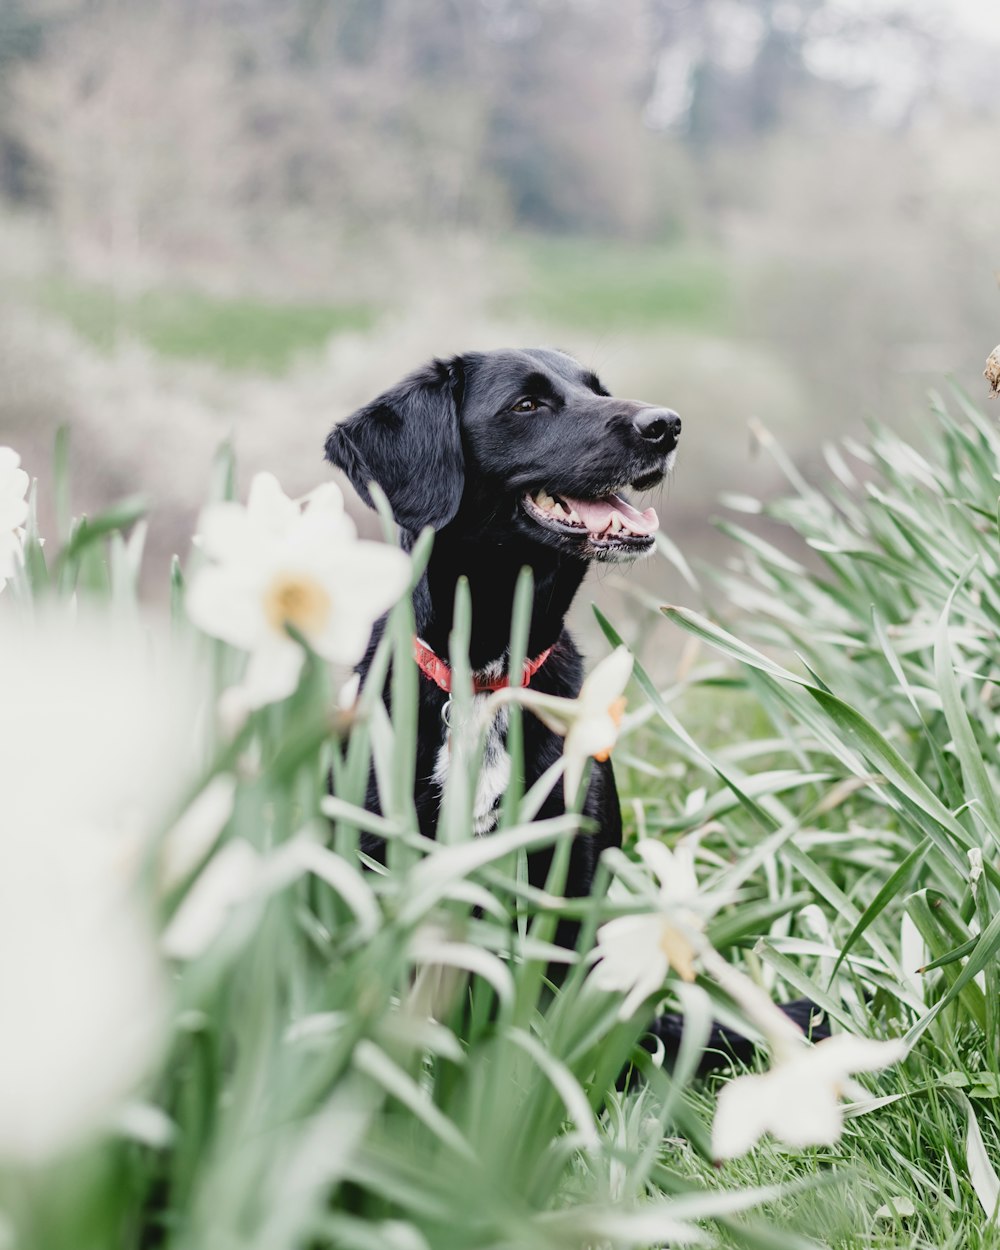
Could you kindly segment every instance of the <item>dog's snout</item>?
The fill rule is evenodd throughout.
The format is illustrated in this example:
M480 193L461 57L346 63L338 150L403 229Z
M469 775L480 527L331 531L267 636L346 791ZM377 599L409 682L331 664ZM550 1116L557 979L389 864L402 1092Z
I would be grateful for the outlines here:
M675 445L681 432L681 420L677 413L669 409L652 407L641 409L634 417L633 424L636 431L643 440L651 444L668 449Z

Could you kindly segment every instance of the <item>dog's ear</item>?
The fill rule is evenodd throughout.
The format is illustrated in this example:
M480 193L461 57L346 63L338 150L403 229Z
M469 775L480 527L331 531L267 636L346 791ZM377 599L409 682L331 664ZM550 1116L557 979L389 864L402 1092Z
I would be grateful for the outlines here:
M453 519L461 501L465 476L459 417L465 380L464 364L460 356L446 362L437 360L415 371L333 429L325 443L326 458L345 471L353 486L371 507L369 484L374 482L385 492L398 525L415 533L428 524L438 530Z

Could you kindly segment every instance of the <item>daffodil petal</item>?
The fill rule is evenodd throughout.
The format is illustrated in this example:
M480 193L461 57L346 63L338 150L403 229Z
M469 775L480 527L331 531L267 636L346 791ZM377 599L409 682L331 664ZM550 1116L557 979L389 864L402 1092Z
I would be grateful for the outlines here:
M773 1095L770 1074L741 1076L732 1080L723 1087L718 1098L711 1136L713 1157L720 1160L735 1158L747 1152L768 1129Z
M198 522L198 533L203 553L214 560L250 559L259 556L259 546L256 535L249 524L245 508L234 502L219 502L203 509Z
M669 899L677 901L691 900L699 895L699 886L695 868L695 858L694 847L690 842L682 841L674 846L671 878L666 884L665 894Z
M818 1077L803 1060L791 1064L777 1066L769 1075L773 1080L771 1106L767 1127L778 1140L797 1148L835 1144L843 1132L843 1117L839 1087Z
M288 697L296 690L306 654L291 638L275 635L252 653L241 685L252 707L261 707Z
M512 688L501 692L509 701L516 702L529 710L548 728L561 736L565 736L574 722L577 712L575 701L542 693L528 688Z
M297 521L301 515L299 505L285 494L274 475L265 471L256 474L252 480L248 494L247 511L254 524L259 524L276 533L280 534Z
M192 580L186 595L186 606L189 617L205 633L245 650L252 650L270 630L263 613L261 589L257 573L243 565L221 564L200 569Z
M811 1067L813 1072L834 1078L852 1073L879 1071L904 1058L908 1049L902 1039L879 1040L859 1037L848 1033L840 1033L819 1042L810 1051Z
M567 805L571 805L575 800L581 785L587 761L587 756L565 750L564 755L565 766L564 775L564 794Z
M587 708L598 708L605 710L623 693L632 671L634 660L630 652L624 647L619 647L598 663L584 681L579 696L580 704Z
M329 482L316 487L304 500L303 532L309 534L313 532L322 533L337 532L352 540L356 538L356 527L345 509L343 495L335 483Z
M636 844L635 850L639 856L656 877L661 886L666 886L673 881L674 873L674 858L672 852L660 841L653 839L641 839Z
M23 497L29 484L27 474L19 469L15 476L19 482L23 480L23 486L16 483L15 488L7 497L0 497L0 531L12 531L23 525L27 519L29 510L27 500Z
M352 521L346 514L338 514L320 509L307 511L287 535L288 544L302 557L328 565L342 553L350 553L357 544L356 530ZM384 544L372 543L372 547L383 547L387 550L399 551Z
M603 714L578 719L571 725L566 737L566 753L578 755L584 758L609 751L615 746L618 736L618 728L609 716Z
M25 523L28 515L28 505L25 497L30 483L29 475L20 467L20 457L11 447L0 447L0 537L10 535Z
M597 937L600 960L590 974L593 987L607 991L625 992L627 996L620 1009L623 1019L632 1015L650 995L662 987L668 975L670 964L662 941L664 928L661 915L647 914L619 917L600 927Z
M361 658L369 639L373 622L394 604L406 588L410 573L409 560L402 551L384 544L360 542L354 544L323 572L322 581L333 604L327 625L309 640L317 652L332 661L351 665Z
M0 532L0 580L13 577L23 557L22 543L16 532L6 535Z
M882 1042L841 1034L811 1047L803 1041L764 1076L737 1077L721 1091L713 1129L713 1148L718 1158L728 1158L744 1152L766 1131L790 1146L801 1147L836 1143L843 1130L842 1096L854 1085L848 1078L851 1071L876 1071L903 1057L906 1048L901 1041Z
M630 1018L637 1012L649 996L663 987L665 980L665 976L655 977L650 969L642 979L638 981L623 1002L619 1010L619 1018L623 1020Z
M647 965L653 964L658 968L667 962L661 946L662 920L657 914L618 917L608 922L597 931L597 948L602 960L595 966L592 974L601 988L626 989Z

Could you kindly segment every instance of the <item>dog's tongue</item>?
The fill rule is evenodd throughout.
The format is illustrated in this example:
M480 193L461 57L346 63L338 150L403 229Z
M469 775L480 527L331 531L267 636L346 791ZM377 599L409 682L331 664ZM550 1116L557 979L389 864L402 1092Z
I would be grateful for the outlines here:
M575 510L588 531L592 533L601 533L611 526L613 515L618 514L622 527L639 534L651 534L658 528L658 517L652 506L641 513L618 495L611 495L601 500L581 500L562 496L566 505Z

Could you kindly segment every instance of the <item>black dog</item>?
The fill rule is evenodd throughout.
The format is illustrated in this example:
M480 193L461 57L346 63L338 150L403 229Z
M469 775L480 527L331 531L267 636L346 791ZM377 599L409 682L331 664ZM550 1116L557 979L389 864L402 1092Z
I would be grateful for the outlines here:
M448 756L443 710L448 699L448 643L458 578L468 578L472 602L471 660L478 692L493 689L505 673L515 587L521 568L529 565L534 575L534 595L527 650L531 688L564 697L576 697L582 682L582 658L565 627L564 618L591 562L631 559L652 549L657 521L651 508L640 514L619 492L656 486L671 468L681 429L680 417L669 409L612 397L594 374L560 351L533 349L470 353L422 367L334 428L326 443L327 458L342 469L367 503L372 481L382 487L409 544L425 525L437 531L429 565L414 597L421 679L415 800L422 833L434 837ZM621 845L621 813L610 761L593 766L583 811L597 831L574 838L565 894L580 897L590 890L598 857L605 848ZM509 774L502 723L488 741L475 813L477 834L491 831ZM562 740L533 716L524 718L525 787L529 787L561 755ZM534 885L545 886L552 852L529 856L529 875ZM546 818L563 813L562 787L554 787L539 815ZM655 1028L665 1039L677 1038L677 1020L665 1017ZM807 1019L810 1004L790 1004L788 1011ZM378 630L360 670L363 681L377 642ZM377 812L378 797L373 778L366 803ZM380 858L378 840L366 839L363 849ZM559 940L573 943L573 928L564 925ZM740 1050L720 1034L714 1042Z

